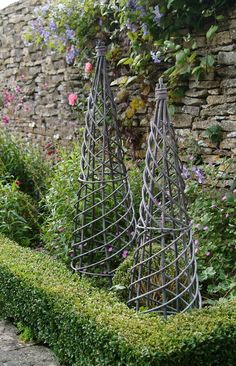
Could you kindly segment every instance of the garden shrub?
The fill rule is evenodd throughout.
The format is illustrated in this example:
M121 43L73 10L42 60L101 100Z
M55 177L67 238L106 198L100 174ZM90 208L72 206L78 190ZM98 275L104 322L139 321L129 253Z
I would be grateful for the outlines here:
M75 366L134 366L164 366L179 365L184 366L195 365L202 366L215 365L234 366L236 359L236 320L235 301L201 310L195 310L185 314L180 314L170 318L166 321L157 316L145 316L137 314L115 299L113 295L94 288L84 279L80 279L74 274L67 271L65 267L45 254L36 252L19 246L1 236L0 241L0 307L4 316L13 318L17 322L21 322L32 329L32 334L52 347L62 363Z
M198 268L199 278L201 285L201 291L203 299L206 303L213 303L215 300L236 297L235 264L236 234L236 218L235 213L236 195L236 191L229 190L222 193L219 189L203 188L193 182L188 188L189 196L192 200L189 211L191 217L194 223L193 227L194 231L195 244L198 258Z
M80 154L81 146L77 142L70 153L63 149L59 152L60 160L54 168L53 174L52 174L49 188L42 201L45 212L45 219L41 227L41 240L46 249L52 254L66 262L68 262L68 253L71 247L73 227L73 220L75 213L75 205L77 201L77 194L79 186L78 179L80 171Z
M22 142L5 131L1 129L0 134L0 178L10 182L17 181L21 191L25 192L37 200L39 199L42 193L47 188L47 182L50 170L50 164L45 161L41 152L37 148Z
M18 185L14 182L10 183L8 182L4 182L0 180L0 233L4 234L11 239L15 240L20 244L24 246L35 246L39 238L39 233L38 210L32 198L28 195L20 190Z

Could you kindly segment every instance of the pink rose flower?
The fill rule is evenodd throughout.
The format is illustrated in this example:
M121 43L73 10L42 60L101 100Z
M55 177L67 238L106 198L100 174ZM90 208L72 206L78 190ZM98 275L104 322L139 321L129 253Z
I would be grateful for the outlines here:
M76 94L71 93L71 95L70 93L68 97L69 105L73 106L77 103L78 97Z
M4 116L3 117L3 122L4 124L8 124L10 120L10 118L6 115Z
M88 61L85 65L84 71L86 72L84 73L91 73L93 70L93 65L89 62Z

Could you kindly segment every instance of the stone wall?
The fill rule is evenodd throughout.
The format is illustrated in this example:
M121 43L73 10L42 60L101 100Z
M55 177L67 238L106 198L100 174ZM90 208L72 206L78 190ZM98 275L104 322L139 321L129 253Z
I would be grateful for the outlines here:
M34 7L42 2L38 0L22 0L0 11L0 86L13 84L18 79L21 83L26 106L18 111L13 111L8 128L32 140L38 141L42 144L56 140L66 143L76 137L78 123L67 105L67 96L70 91L80 91L83 82L79 76L78 70L74 67L67 67L63 58L55 54L51 54L34 46L24 46L23 35L29 23L34 17ZM193 138L199 153L205 162L215 163L220 162L221 158L236 155L236 16L236 5L221 26L212 43L207 45L204 35L198 34L197 40L199 47L197 51L200 55L204 55L208 52L214 54L216 58L215 70L198 83L191 79L184 86L186 91L184 97L175 108L177 112L173 119L179 138L179 143L183 159L187 158L186 148L189 140ZM133 146L133 153L136 158L142 158L145 153L145 142L149 121L153 111L154 103L154 87L150 80L142 80L141 84L131 86L127 95L125 91L115 89L119 115L128 147ZM209 127L218 124L223 128L222 141L217 144L206 138L206 131ZM127 116L127 109L135 95L144 102L136 111L134 116ZM111 70L111 77L115 78L126 71L122 70ZM6 112L3 108L0 112L3 116Z
M64 144L73 139L76 135L77 128L75 118L71 113L70 109L67 102L67 96L70 91L75 88L79 89L79 83L77 80L77 70L67 66L62 56L46 51L41 48L33 46L26 46L23 35L27 30L31 21L35 18L34 10L36 6L41 4L42 0L23 0L15 3L0 11L0 89L20 86L21 91L17 96L16 101L12 103L12 107L4 108L0 108L0 116L9 115L10 121L7 128L16 133L25 137L30 140L38 141L42 145L52 141L63 140Z

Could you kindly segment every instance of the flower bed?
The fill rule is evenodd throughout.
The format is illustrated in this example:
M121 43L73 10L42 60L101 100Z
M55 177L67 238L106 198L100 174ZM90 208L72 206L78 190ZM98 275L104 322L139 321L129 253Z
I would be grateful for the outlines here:
M130 310L112 295L100 290L92 288L86 280L79 280L76 275L70 273L65 267L48 256L20 246L1 236L0 241L0 308L4 316L10 317L31 327L37 338L49 344L58 356L60 360L68 365L85 366L124 366L193 365L234 365L236 360L236 320L235 301L230 302L210 308L177 315L166 322L158 317L147 316L143 317Z

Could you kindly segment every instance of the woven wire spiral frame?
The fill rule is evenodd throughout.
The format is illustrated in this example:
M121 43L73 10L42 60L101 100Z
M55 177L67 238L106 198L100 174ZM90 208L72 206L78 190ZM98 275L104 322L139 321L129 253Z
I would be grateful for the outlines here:
M81 173L79 179L78 201L76 207L76 214L74 220L74 228L72 250L72 260L71 265L74 270L83 274L109 278L110 283L116 269L120 263L128 254L135 236L136 224L130 189L127 177L127 173L124 163L124 156L119 129L116 116L116 111L108 77L105 55L106 48L102 42L96 47L97 55L97 61L94 80L88 101L88 105L81 158Z
M128 304L145 313L155 311L165 316L185 311L194 307L201 307L201 299L199 291L191 227L187 213L186 200L184 192L185 187L182 175L182 167L178 155L175 133L169 118L167 107L167 91L161 79L157 86L156 93L157 104L154 118L151 122L151 127L146 156L146 163L143 178L142 198L140 206L140 218L137 226L138 234L137 247L134 256L133 266L131 270L131 282L129 290L129 299Z

